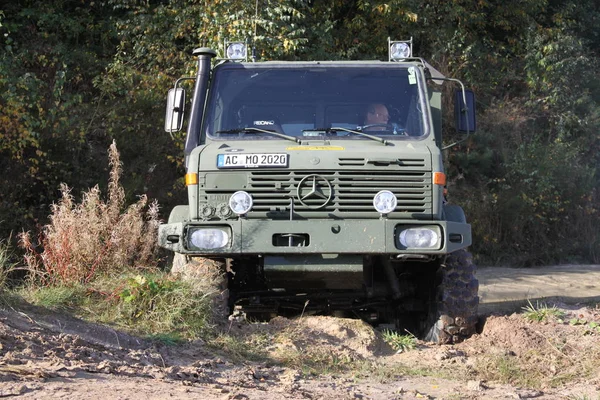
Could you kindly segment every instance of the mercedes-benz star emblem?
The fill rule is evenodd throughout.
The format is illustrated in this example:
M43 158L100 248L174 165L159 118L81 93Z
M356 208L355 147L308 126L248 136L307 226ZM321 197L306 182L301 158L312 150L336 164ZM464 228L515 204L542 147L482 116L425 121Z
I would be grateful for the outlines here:
M308 175L299 182L297 189L297 197L301 204L311 209L318 209L327 205L330 201L333 195L333 189L329 181L325 178L319 175Z

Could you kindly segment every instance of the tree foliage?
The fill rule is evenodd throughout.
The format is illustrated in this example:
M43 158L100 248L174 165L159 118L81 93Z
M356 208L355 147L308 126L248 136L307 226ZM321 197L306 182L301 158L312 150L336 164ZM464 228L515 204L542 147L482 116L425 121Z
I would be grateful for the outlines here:
M106 165L106 148L115 139L125 164L123 183L129 203L142 193L159 200L165 211L184 200L181 182L183 137L163 134L164 94L177 77L193 75L196 62L190 54L195 47L212 47L222 54L225 40L249 40L258 60L387 59L387 39L413 39L415 52L447 75L460 78L478 92L479 130L467 143L448 151L451 200L464 205L474 228L474 251L486 262L516 261L527 264L571 259L597 261L600 254L598 194L600 170L598 54L600 34L596 28L600 7L594 0L423 1L409 0L260 0L252 2L236 0L100 0L85 2L78 0L25 0L0 6L0 165L5 172L0 179L0 229L3 235L44 222L51 204L60 200L60 182L66 182L76 195L100 182L106 185L106 174L97 165Z
M97 179L92 163L97 157L90 149L88 141L97 103L97 94L92 85L93 78L102 72L103 64L112 56L111 29L100 6L81 6L80 2L62 0L44 3L34 1L6 4L1 12L0 101L0 165L3 171L0 181L2 193L0 221L9 229L20 229L25 221L32 221L48 213L49 205L56 199L60 182L76 183L78 187L88 185Z

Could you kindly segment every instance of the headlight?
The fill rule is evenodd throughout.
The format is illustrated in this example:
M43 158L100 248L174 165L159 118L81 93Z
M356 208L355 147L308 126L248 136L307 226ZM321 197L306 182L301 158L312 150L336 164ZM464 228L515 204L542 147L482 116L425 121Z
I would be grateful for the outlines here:
M395 210L397 204L397 200L394 194L390 191L386 190L382 190L375 195L373 201L373 205L376 211L382 214L387 214Z
M226 247L229 242L229 233L223 229L213 228L193 228L188 233L188 239L189 247L193 247L199 249L216 249Z
M238 215L243 215L249 212L252 207L253 203L252 197L248 193L244 191L239 191L232 194L229 200L229 206L234 213Z
M406 248L440 248L440 240L441 236L438 229L427 227L416 227L414 228L408 228L401 231L399 235L399 241L402 246Z

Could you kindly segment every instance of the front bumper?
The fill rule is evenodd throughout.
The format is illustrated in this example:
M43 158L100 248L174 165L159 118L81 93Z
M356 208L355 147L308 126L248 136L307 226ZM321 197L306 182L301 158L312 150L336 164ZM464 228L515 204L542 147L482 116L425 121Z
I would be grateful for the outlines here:
M471 244L471 228L469 224L445 221L386 220L308 220L304 221L250 220L241 219L237 221L212 221L176 222L159 225L159 246L180 253L194 255L233 257L243 255L322 254L427 254L433 255L446 254L467 247ZM197 227L213 227L230 229L231 235L228 245L223 248L207 250L194 250L187 246L189 229ZM439 229L441 239L438 248L402 248L398 240L399 231L407 227L420 227L423 226ZM294 237L289 243L283 238Z

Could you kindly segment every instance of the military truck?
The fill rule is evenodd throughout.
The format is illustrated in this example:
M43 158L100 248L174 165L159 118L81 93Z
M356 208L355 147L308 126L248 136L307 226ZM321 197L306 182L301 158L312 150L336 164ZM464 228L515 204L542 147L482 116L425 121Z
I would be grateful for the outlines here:
M226 58L216 59L216 50L197 48L197 76L179 79L169 92L165 128L169 132L179 131L187 119L185 157L188 204L174 207L167 222L159 227L159 245L175 252L173 269L179 272L194 271L216 277L221 309L226 315L234 311L252 316L327 314L360 318L375 325L405 330L432 342L447 343L461 341L476 329L478 300L476 269L466 248L471 244L471 230L461 207L446 202L446 177L443 163L441 82L457 80L444 77L425 61L412 55L412 41L389 41L389 59L385 61L249 61L245 42L226 43ZM456 126L467 135L475 129L474 96L461 83L454 100ZM195 80L189 116L184 85L185 80Z

